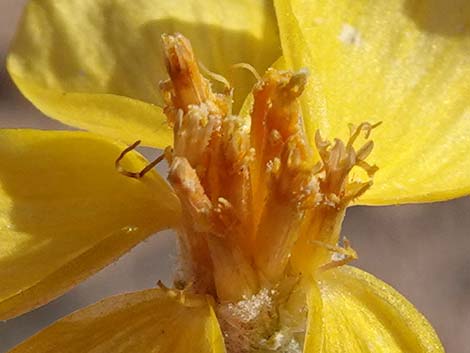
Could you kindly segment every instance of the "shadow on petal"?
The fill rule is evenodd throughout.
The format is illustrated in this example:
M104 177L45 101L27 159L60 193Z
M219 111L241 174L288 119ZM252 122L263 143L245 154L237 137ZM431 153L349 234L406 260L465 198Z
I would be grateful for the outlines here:
M470 35L470 2L467 0L406 0L404 7L404 13L413 20L421 30L436 34L448 36L466 36Z
M120 3L103 1L73 2L58 3L53 1L32 1L26 9L11 49L8 69L17 76L32 80L36 84L52 90L80 93L103 93L123 96L158 105L162 103L158 85L159 81L167 78L164 60L161 50L160 37L162 33L181 32L192 41L197 55L207 68L223 75L229 75L229 65L240 62L248 62L259 70L264 70L281 55L281 51L272 4L268 1L251 5L247 3L219 5L215 6L211 3L197 4L183 1L179 12L166 3L144 2L140 4L129 2ZM244 13L251 8L253 13ZM243 13L232 13L237 10Z

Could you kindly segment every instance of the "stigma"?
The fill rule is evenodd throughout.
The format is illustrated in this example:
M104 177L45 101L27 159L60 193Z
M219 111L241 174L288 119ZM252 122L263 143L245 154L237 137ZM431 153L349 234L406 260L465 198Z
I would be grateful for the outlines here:
M319 131L313 136L306 136L300 99L308 81L308 73L305 69L295 72L271 68L258 78L252 89L250 109L236 113L232 111L232 86L218 92L213 89L211 81L202 74L189 41L181 34L162 36L163 47L169 79L160 84L165 102L164 110L174 134L174 147L164 155L170 165L168 179L181 203L183 211L183 222L178 231L182 262L180 274L182 281L192 284L192 291L212 295L219 303L234 303L254 296L265 288L276 289L285 279L305 275L314 276L316 272L342 264L356 255L346 241L339 247L341 224L346 206L369 189L377 168L365 162L373 149L373 142L367 138L377 125L366 123L350 127L350 138L346 141L324 139ZM354 180L349 176L354 167L365 171L366 180ZM363 142L361 146L355 147L360 135Z

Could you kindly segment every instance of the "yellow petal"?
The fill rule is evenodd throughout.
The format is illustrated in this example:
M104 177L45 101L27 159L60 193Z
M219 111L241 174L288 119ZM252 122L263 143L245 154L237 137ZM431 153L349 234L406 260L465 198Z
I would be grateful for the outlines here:
M323 305L321 295L318 286L312 284L308 287L307 302L308 310L308 314L306 332L304 343L304 353L318 353L322 352L322 348L324 332L324 323L322 317Z
M311 72L311 83L303 101L305 112L309 117L308 128L310 135L318 127L326 137L344 137L348 134L347 123L357 124L364 121L384 123L371 134L376 146L369 160L381 168L374 179L374 185L358 202L365 204L387 204L443 200L470 193L470 82L470 2L465 0L447 1L426 0L326 1L278 0L276 3L284 54L288 65L295 68L308 67Z
M153 171L140 180L131 179L120 174L115 170L114 161L124 147L84 132L68 132L24 130L0 130L0 320L6 320L45 303L63 293L82 280L116 259L151 234L164 228L174 226L178 220L179 205L166 183ZM134 170L139 170L147 163L138 153L131 153L124 159L125 167Z
M50 352L75 353L91 352L98 353L121 352L135 352L144 353L148 352L197 353L224 353L223 340L217 320L211 307L204 298L186 298L184 305L179 298L171 297L161 289L152 289L108 298L84 309L78 311L60 320L10 351L10 353L24 353L28 352L43 353Z
M328 352L361 353L367 352L384 353L444 353L443 348L433 329L423 316L403 297L393 289L381 281L369 274L356 268L345 266L334 270L327 271L318 278L318 289L311 294L317 299L310 299L311 309L318 315L310 315L309 327L317 327L317 332L321 332L322 338L310 344L307 338L305 352L312 353ZM309 333L315 336L315 331Z
M26 8L18 32L12 45L7 64L9 72L23 93L43 112L68 124L110 136L129 143L139 139L152 146L163 147L171 141L171 132L166 126L166 119L158 105L162 104L158 83L167 77L159 38L162 33L181 32L191 40L198 58L208 68L227 77L232 76L229 65L246 61L262 72L280 55L276 23L272 6L268 0L247 0L222 2L213 0L195 2L188 0L140 0L136 1L108 0L31 0ZM241 97L245 97L253 81L249 74L237 72L237 76L243 78L235 81Z
M85 130L93 131L102 135L131 144L140 139L143 145L164 148L172 144L172 133L163 115L163 111L161 107L131 98L110 94L68 93L57 90L47 89L26 79L11 73L12 79L25 95L29 99L45 114L63 122Z

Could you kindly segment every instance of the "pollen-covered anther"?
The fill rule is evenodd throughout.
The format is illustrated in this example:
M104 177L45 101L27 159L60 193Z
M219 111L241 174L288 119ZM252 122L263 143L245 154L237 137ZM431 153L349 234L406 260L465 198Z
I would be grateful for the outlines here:
M205 103L195 106L191 106L186 113L179 111L174 127L174 155L179 156L183 156L188 159L190 164L197 169L204 167L204 161L209 152L208 148L212 135L220 129L221 119L217 114L213 114Z
M299 103L297 99L304 90L307 80L308 73L304 70L294 73L290 71L281 71L273 69L268 69L262 80L255 86L255 105L252 118L259 120L256 122L261 123L264 119L264 125L267 135L274 134L274 140L279 140L278 137L285 141L291 136L302 131L301 111ZM266 111L267 114L265 118L257 115L256 107ZM262 136L257 136L258 139ZM254 133L257 133L255 129Z
M189 41L182 34L162 35L162 43L170 79L159 84L165 101L165 110L170 125L174 130L174 155L186 157L201 177L205 169L204 162L207 158L209 143L213 136L220 128L222 119L229 112L231 103L224 95L213 93L209 81L201 75L200 71Z
M283 94L288 95L290 99L294 99L299 97L303 92L307 83L307 79L309 74L307 69L305 68L293 73L289 80L283 85L281 87Z
M211 220L212 208L212 204L205 193L196 172L191 166L186 158L182 157L174 157L170 167L168 179L173 187L180 200L183 204L184 209L188 211L192 219L191 225L192 224L197 232L206 232L210 230L212 226Z
M171 98L173 105L186 111L189 105L195 104L199 104L209 99L210 94L210 86L207 80L203 78L199 71L190 42L181 34L178 33L173 35L162 35L163 48L166 60L167 71L170 77L172 85ZM165 88L169 88L167 84L164 84L160 87Z
M230 229L234 228L238 225L240 221L237 216L234 209L232 204L226 199L222 197L219 197L216 204L213 209L212 218L212 224L213 228L212 232L217 235L223 237L227 233L231 233Z
M303 202L309 198L314 193L318 190L318 183L312 170L311 166L307 161L306 145L301 136L296 134L289 139L284 146L279 162L277 173L275 173L274 190L278 192L279 196L284 197L286 202L292 202L301 207Z
M262 203L271 194L279 199L266 202L285 202L295 205L299 204L308 189L304 186L310 184L310 170L313 164L310 164L312 152L303 130L303 125L300 104L297 99L305 87L307 80L307 71L296 72L268 69L260 82L256 85L253 93L254 101L252 115L251 142L256 151L256 161L251 168L256 187L255 202ZM263 205L256 205L257 208Z
M233 173L239 173L244 171L248 167L248 163L252 161L254 157L254 150L251 148L250 143L249 134L250 128L245 120L238 116L230 115L223 120L221 135L222 139L222 150L224 158L228 165L230 166Z

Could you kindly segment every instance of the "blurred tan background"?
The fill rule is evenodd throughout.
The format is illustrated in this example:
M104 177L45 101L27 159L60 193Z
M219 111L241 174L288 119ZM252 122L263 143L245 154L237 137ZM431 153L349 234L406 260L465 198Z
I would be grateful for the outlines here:
M349 210L343 230L359 253L360 259L354 264L367 270L395 287L421 310L436 329L448 353L470 353L470 197L453 201L434 204L369 208L365 207L356 207ZM4 352L58 318L81 307L113 294L153 286L159 278L167 282L171 277L171 269L175 244L171 234L160 233L136 248L116 263L110 266L62 297L47 305L21 317L7 322L0 322L0 353ZM29 127L45 129L65 128L61 125L44 117L22 97L9 80L4 63L8 45L25 0L0 0L0 127Z

